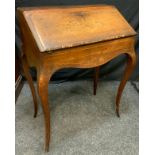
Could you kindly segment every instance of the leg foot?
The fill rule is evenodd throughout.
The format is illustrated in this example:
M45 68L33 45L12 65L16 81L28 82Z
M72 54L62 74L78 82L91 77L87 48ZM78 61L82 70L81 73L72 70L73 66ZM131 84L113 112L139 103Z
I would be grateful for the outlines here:
M116 113L117 117L119 117L120 119L119 109L116 108Z

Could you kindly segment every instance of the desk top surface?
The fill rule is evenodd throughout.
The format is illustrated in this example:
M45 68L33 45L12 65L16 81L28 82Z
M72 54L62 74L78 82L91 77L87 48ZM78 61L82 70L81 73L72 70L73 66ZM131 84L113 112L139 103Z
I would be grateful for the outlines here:
M98 42L103 41L111 40L135 35L137 33L133 29L127 22L124 18L114 6L104 5L97 5L95 6L80 6L58 7L38 7L20 8L23 12L24 16L33 35L35 39L40 52L44 52L77 46L94 43Z

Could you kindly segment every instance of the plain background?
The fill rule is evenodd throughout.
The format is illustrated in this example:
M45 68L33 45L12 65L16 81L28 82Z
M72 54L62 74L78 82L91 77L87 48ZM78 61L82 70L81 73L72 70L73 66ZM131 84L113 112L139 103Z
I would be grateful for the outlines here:
M55 5L59 6L72 5L85 5L98 4L102 4L115 5L125 18L131 25L137 33L136 42L135 48L137 56L137 64L133 73L130 79L133 80L138 80L139 76L139 38L138 34L139 32L139 1L137 0L16 0L16 8L19 7L41 6L51 6ZM126 62L126 58L124 55L120 55L120 56L101 66L100 73L100 79L103 80L120 80L124 71L125 66ZM93 69L73 69L69 68L71 69L62 69L55 73L53 77L52 76L52 80L59 82L71 80L88 79L92 79L92 78L94 71ZM20 54L21 42L19 29L17 17L16 18L16 26L15 24L16 31L15 38L16 38L15 42L16 46L16 54ZM36 74L34 69L31 69L31 73L34 79L36 79Z

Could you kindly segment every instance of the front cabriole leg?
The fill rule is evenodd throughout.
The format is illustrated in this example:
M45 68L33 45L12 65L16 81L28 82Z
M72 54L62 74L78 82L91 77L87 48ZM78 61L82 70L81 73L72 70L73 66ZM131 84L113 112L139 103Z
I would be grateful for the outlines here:
M134 49L132 49L130 53L127 54L128 58L126 67L123 78L122 79L118 89L116 100L116 113L118 117L120 117L119 106L120 108L119 104L120 106L120 101L122 94L123 91L127 81L130 77L132 72L133 72L136 62L136 55Z
M43 110L44 114L45 128L45 152L48 152L49 151L50 137L50 111L48 101L48 84L51 77L54 72L53 70L49 70L49 69L45 67L43 68L44 67L37 69L37 79L38 93L40 97Z

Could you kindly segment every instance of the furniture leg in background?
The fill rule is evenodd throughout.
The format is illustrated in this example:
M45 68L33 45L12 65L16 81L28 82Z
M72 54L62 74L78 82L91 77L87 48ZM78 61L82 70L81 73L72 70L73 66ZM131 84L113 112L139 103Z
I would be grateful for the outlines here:
M93 92L95 96L96 94L97 88L99 77L99 73L100 67L95 67L94 78L94 87Z

